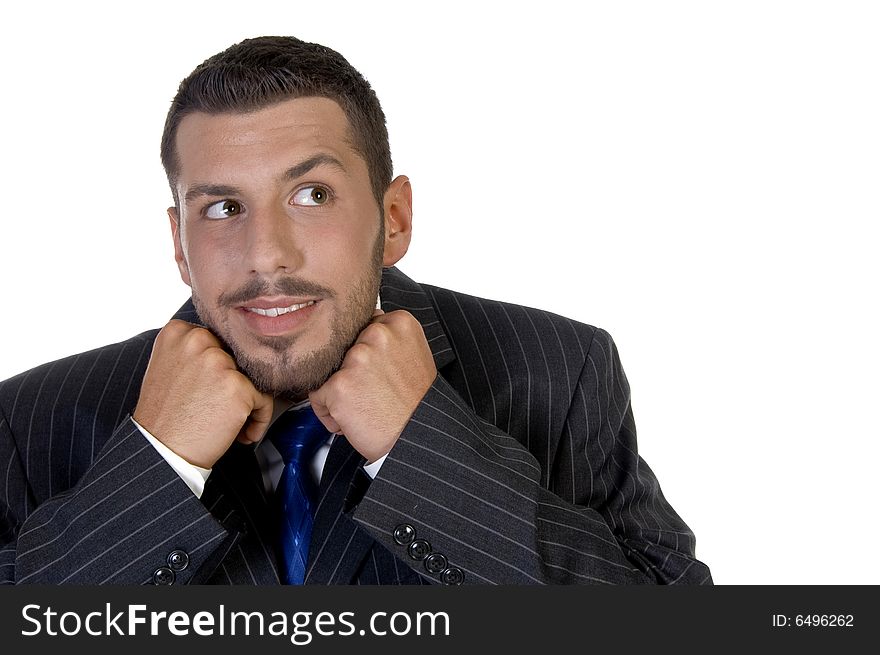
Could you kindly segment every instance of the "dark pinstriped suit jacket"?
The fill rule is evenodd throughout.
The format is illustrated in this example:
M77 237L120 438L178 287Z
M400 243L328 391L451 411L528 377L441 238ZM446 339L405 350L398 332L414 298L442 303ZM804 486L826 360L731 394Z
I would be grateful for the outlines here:
M432 561L463 572L465 584L618 583L711 583L709 569L694 557L694 535L665 500L652 472L638 454L628 386L613 342L605 331L545 312L487 300L413 282L395 268L385 270L380 294L385 311L407 309L422 323L439 372L374 481L362 471L363 459L340 437L334 442L324 469L306 579L311 584L418 584L443 582L442 571L430 572L393 538L398 526L408 525L441 556ZM215 467L199 500L130 421L157 329L125 341L41 366L0 384L0 580L10 583L150 583L170 552L183 550L190 564L176 573L176 583L278 583L273 524L253 451L236 443ZM189 302L176 317L199 321Z

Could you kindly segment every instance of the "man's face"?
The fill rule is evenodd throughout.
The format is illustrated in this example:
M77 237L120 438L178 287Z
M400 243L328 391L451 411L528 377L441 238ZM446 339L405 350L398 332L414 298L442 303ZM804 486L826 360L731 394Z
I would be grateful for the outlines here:
M339 366L345 353L370 320L378 292L388 227L371 189L366 163L351 147L348 121L338 104L326 98L298 98L247 114L190 114L181 121L176 138L179 172L176 188L180 204L179 212L169 209L178 265L183 279L191 287L195 306L204 323L230 348L238 365L260 390L291 399L301 398L324 382ZM403 253L385 255L385 265L392 265Z

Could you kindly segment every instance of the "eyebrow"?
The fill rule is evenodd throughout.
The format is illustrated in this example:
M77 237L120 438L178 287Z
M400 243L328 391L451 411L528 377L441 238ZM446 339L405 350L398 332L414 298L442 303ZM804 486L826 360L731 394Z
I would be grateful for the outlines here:
M288 181L296 179L305 175L315 168L323 165L336 169L343 174L347 174L347 171L342 163L334 156L322 153L317 154L290 168L284 173L283 178Z
M341 161L332 155L320 153L313 156L289 168L280 177L287 182L304 176L318 166L329 166L347 175L347 171ZM241 190L237 187L229 185L222 185L206 183L198 183L190 187L187 191L184 198L187 205L202 196L236 196L241 195Z
M237 187L225 185L203 184L195 184L187 190L184 198L186 204L189 204L198 198L204 196L236 196L240 195L240 191Z

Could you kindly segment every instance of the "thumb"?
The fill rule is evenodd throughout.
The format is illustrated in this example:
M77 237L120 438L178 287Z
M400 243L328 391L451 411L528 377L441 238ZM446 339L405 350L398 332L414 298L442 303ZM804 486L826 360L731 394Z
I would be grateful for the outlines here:
M238 440L248 443L257 443L263 438L271 422L273 414L274 402L272 396L258 391L254 387L253 392L253 409Z
M329 432L334 433L342 433L341 428L332 415L328 403L327 392L324 386L310 393L309 398L313 412Z

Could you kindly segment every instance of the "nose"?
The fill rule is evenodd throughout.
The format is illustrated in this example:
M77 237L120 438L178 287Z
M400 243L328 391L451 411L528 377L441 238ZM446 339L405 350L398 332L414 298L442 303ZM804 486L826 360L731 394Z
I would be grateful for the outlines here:
M303 259L302 245L296 237L295 221L280 208L266 207L251 212L246 225L247 234L244 242L246 250L244 255L252 273L268 277L281 273L290 273L301 267Z

